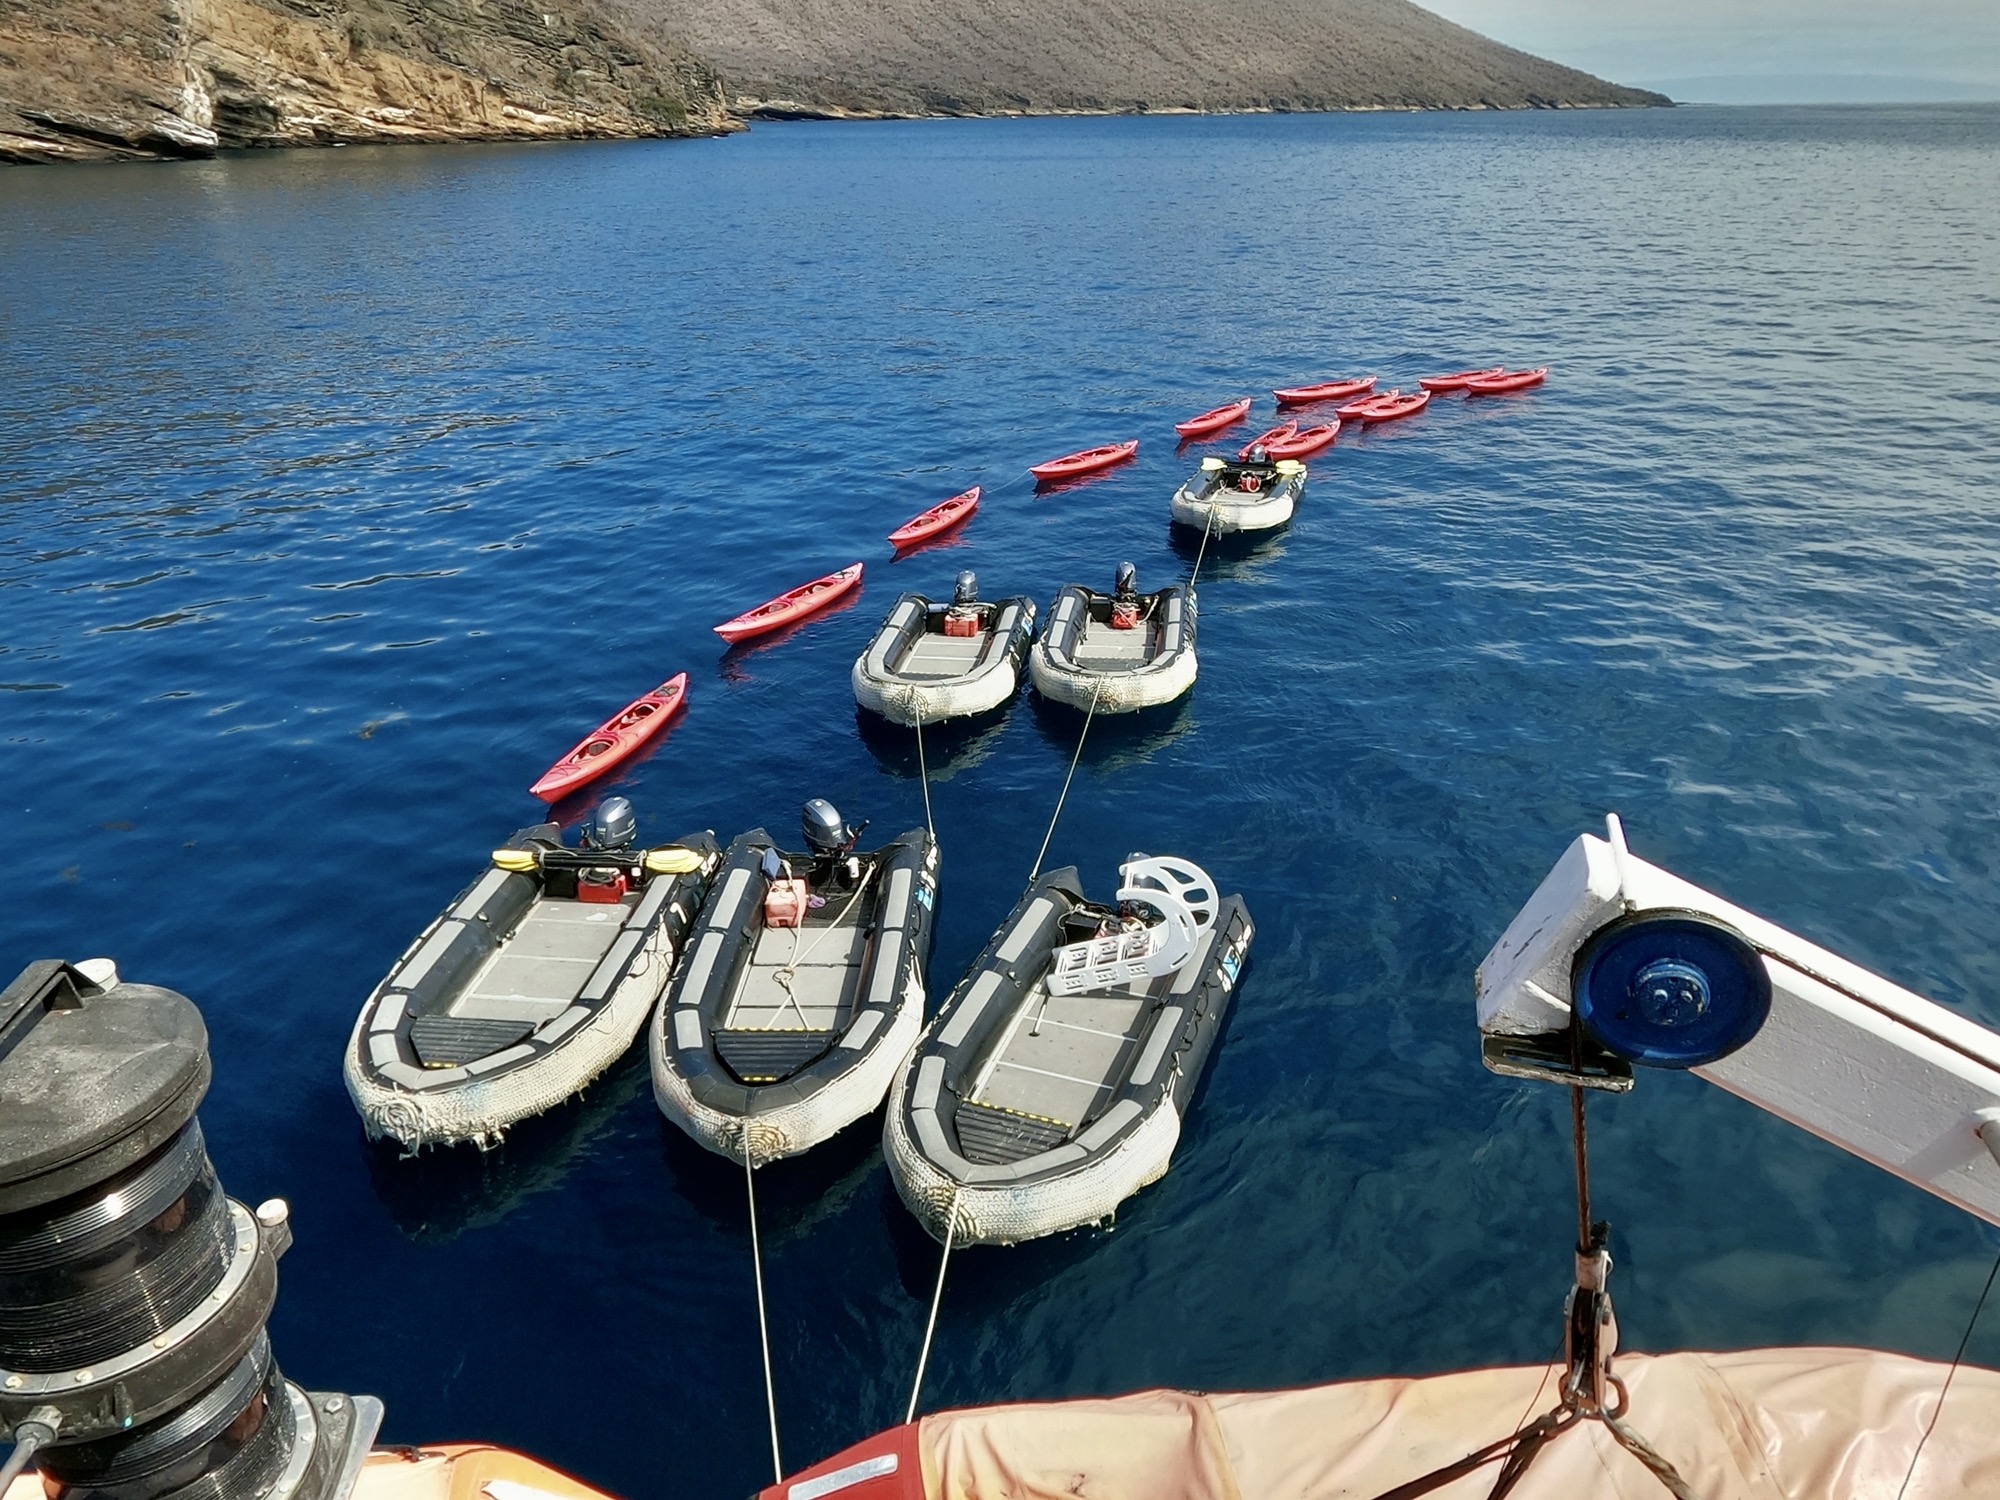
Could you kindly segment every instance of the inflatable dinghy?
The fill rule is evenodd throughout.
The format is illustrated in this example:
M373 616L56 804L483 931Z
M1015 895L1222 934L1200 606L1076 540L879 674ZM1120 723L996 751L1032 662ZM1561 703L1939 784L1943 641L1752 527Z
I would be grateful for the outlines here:
M364 1005L350 1039L343 1071L369 1136L390 1137L410 1147L469 1141L491 1145L509 1126L559 1103L588 1084L629 1049L661 991L723 856L713 836L704 832L656 849L633 848L636 823L629 801L615 796L601 806L581 848L564 847L554 823L524 829L493 855L492 864L411 945Z
M1191 1098L1218 1037L1255 930L1240 896L1219 897L1207 873L1183 859L1134 855L1122 866L1117 908L1088 903L1073 867L1052 871L1033 883L928 1028L896 1082L885 1126L885 1155L903 1201L933 1236L943 1239L950 1222L960 1243L1012 1243L1106 1219L1128 1197L1166 1172Z
M1149 594L1138 594L1133 564L1120 563L1114 592L1108 596L1078 585L1064 586L1053 602L1045 629L1030 656L1030 674L1036 690L1052 700L1097 713L1123 713L1170 702L1189 691L1196 679L1196 600L1187 585L1177 585Z
M914 829L873 853L855 853L857 835L822 798L805 808L805 853L786 853L761 827L736 838L724 857L680 970L648 1030L654 1097L665 1115L711 1151L757 1165L803 1152L878 1107L922 1028L937 867L936 846L923 829Z
M1307 478L1305 466L1297 460L1229 462L1210 456L1173 496L1171 503L1172 520L1180 525L1221 535L1270 529L1291 520Z
M914 592L900 596L864 653L854 663L850 680L859 705L898 724L932 724L986 712L1006 702L1015 693L1033 633L1037 610L1031 600L1021 596L990 603L978 601L976 574L968 570L957 575L952 602L942 605Z

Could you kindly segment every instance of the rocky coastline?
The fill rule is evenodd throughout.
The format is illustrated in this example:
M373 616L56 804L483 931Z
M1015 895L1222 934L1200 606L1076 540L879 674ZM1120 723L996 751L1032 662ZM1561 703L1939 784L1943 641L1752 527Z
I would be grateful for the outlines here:
M379 143L714 136L759 120L870 120L935 117L1632 107L1670 103L1498 45L1401 0L1020 0L996 10L990 0L0 0L0 162L27 164L206 157L228 149ZM1267 56L1245 59L1242 35L1287 38Z

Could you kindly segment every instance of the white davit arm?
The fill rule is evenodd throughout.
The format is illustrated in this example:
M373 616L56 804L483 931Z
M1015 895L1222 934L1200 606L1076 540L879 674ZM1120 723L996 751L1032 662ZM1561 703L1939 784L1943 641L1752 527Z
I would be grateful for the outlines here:
M1683 963L1671 932L1718 927L1740 941L1749 971L1768 979L1768 1015L1755 1014L1723 1055L1661 1064L1688 1067L1712 1083L1988 1221L2000 1225L2000 1035L1628 853L1614 817L1609 841L1584 834L1572 843L1477 969L1477 1015L1489 1066L1510 1073L1509 1053L1542 1054L1560 1069L1574 1001L1583 1033L1612 1053L1640 1063L1660 1063L1672 1045L1648 1056L1647 1042L1670 1036L1711 999L1706 974ZM1622 937L1626 955L1606 957Z
M1054 954L1046 986L1053 995L1071 995L1144 981L1177 971L1193 955L1200 933L1214 923L1218 903L1211 880L1199 867L1179 858L1135 856L1121 867L1120 903L1134 903L1153 909L1161 919L1138 930L1113 934L1059 947Z

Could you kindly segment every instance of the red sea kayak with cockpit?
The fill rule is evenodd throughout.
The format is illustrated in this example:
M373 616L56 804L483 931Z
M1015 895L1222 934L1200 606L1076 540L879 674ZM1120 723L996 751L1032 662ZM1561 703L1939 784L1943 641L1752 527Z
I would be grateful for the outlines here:
M1136 454L1139 444L1137 439L1084 450L1030 467L1029 471L1038 481L1047 482L1071 478L1098 472L1129 460Z
M539 778L530 789L532 795L551 804L625 761L657 733L686 705L687 674L683 672L669 679L658 688L639 697L599 727Z
M864 564L857 563L787 592L712 629L731 644L776 630L814 614L842 597L860 582Z
M1421 390L1407 394L1398 389L1341 407L1337 413L1345 420L1357 420L1365 425L1370 425L1406 417L1422 411L1432 399L1430 391Z
M1265 446L1267 455L1271 460L1300 459L1322 451L1334 443L1343 423L1337 418L1332 422L1298 430L1291 436L1275 440Z
M1210 435L1243 420L1251 409L1253 399L1246 397L1175 424L1175 430L1182 439L1198 438Z
M945 501L921 514L888 535L888 540L898 548L908 547L933 538L961 524L970 518L980 502L981 486L974 487Z
M1468 370L1446 375L1420 378L1419 384L1422 389L1435 393L1446 393L1464 390L1474 380L1498 376L1506 371L1504 365L1478 370Z
M1346 400L1373 390L1379 377L1371 376L1276 390L1272 392L1280 406L1301 405L1333 400Z
M1532 370L1506 371L1473 379L1464 387L1468 396L1502 394L1523 390L1542 384L1549 373L1549 367L1540 367Z
M1252 439L1239 450L1239 460L1248 460L1256 448L1264 447L1268 453L1270 445L1293 437L1299 430L1299 423L1294 419L1281 423Z

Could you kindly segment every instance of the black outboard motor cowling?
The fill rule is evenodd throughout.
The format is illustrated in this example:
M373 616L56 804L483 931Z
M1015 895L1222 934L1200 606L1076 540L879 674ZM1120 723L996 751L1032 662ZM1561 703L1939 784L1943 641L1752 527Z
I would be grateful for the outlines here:
M835 807L824 798L813 798L806 803L802 811L802 835L808 849L821 858L846 854L853 843L857 833L849 828Z
M1114 595L1119 598L1132 598L1137 596L1136 566L1131 562L1125 561L1118 564L1115 574Z
M637 819L632 803L624 796L611 796L601 803L583 834L583 841L587 847L599 850L617 850L629 848L637 835Z
M976 604L978 600L978 583L976 573L971 569L960 571L956 576L954 584L953 604L961 607Z
M77 1500L340 1500L382 1417L375 1398L305 1393L282 1378L264 1332L277 1289L276 1261L291 1242L288 1205L274 1198L252 1212L225 1196L205 1151L195 1112L210 1079L205 1027L193 1003L166 988L123 982L106 959L72 965L53 960L30 964L0 995L0 1339L0 1425L17 1443L0 1485L32 1456L52 1497Z

